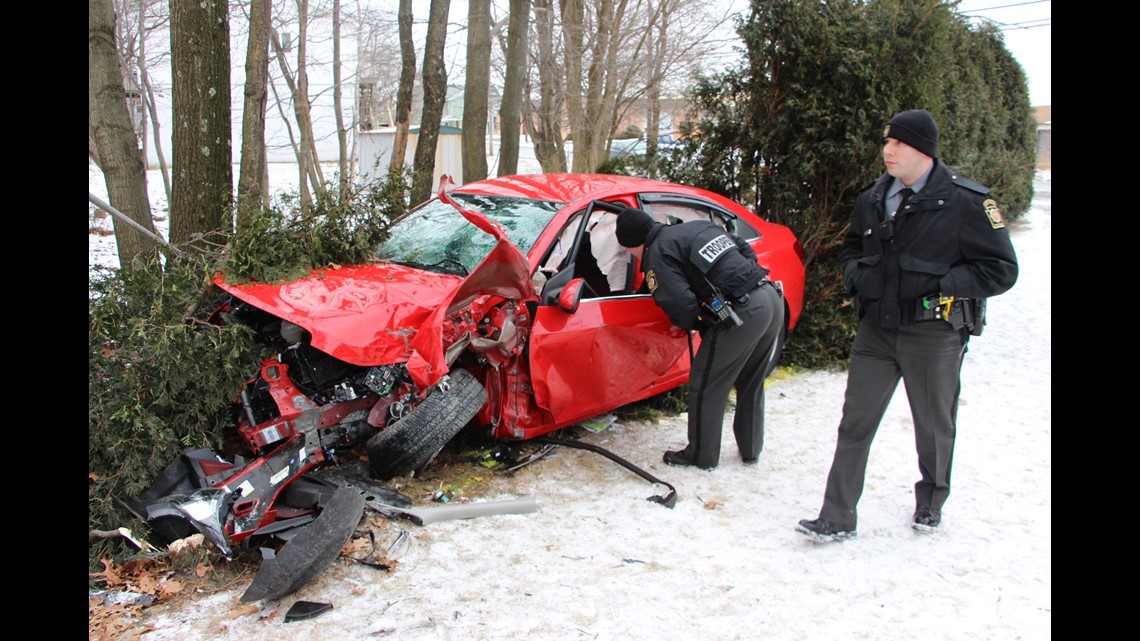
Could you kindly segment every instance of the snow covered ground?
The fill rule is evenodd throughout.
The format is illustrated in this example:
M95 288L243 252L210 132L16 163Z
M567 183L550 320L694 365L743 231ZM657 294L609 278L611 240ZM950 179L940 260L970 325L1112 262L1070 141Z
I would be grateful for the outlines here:
M253 613L242 612L237 601L248 584L145 609L148 641L223 640L259 641L391 638L406 641L639 640L654 641L762 639L773 640L1042 640L1051 636L1051 173L1039 174L1031 212L1010 226L1022 272L1013 290L990 301L986 333L971 340L964 366L952 492L938 533L926 536L910 529L914 483L919 477L905 390L898 390L873 446L856 539L818 545L793 532L798 519L816 517L833 451L845 384L843 371L811 371L768 381L766 446L757 466L741 466L727 418L721 463L713 472L665 466L660 454L685 445L684 415L653 422L618 422L586 439L625 458L678 488L674 510L645 499L663 491L596 453L563 448L512 474L486 470L482 500L534 498L539 509L533 513L486 516L420 526L365 513L382 549L407 530L410 543L390 572L340 559L299 591L276 602L257 602ZM299 599L333 604L333 609L311 620L283 623L284 612ZM106 238L92 233L91 264L104 262ZM430 496L411 496L420 505L431 505Z

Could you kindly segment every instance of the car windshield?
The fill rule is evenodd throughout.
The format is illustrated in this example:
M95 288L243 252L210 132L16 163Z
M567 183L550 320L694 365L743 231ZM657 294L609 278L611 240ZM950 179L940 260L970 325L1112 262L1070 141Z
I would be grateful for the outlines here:
M384 260L428 270L465 276L470 273L494 246L495 239L468 221L454 207L434 199L398 220L389 228L390 236L378 249L377 257ZM523 198L452 193L449 196L464 208L479 211L505 229L511 242L525 254L561 207L561 203Z

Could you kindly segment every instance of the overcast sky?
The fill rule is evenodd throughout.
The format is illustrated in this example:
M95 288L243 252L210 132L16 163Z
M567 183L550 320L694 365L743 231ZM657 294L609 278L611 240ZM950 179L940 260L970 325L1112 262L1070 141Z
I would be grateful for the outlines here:
M1036 106L1051 105L1051 0L962 0L958 8L964 14L992 20L998 23L1002 28L1007 48L1023 67L1028 77L1031 105Z
M1051 0L960 0L959 12L978 18L993 20L1001 26L1005 39L1006 46L1023 67L1028 77L1031 102L1033 106L1051 105ZM468 8L467 0L452 0L449 12L449 21L454 24L465 22ZM426 20L431 0L413 0L413 13L418 24ZM398 6L398 0L367 0L369 4L379 8L389 8L394 12ZM731 0L731 6L739 12L747 8L749 0ZM496 6L505 6L506 0L493 0ZM449 41L455 38L449 32Z

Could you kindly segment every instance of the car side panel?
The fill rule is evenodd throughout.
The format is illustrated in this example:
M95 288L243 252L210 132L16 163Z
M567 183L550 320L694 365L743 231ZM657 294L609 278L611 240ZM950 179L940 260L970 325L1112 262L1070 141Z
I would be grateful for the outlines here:
M571 315L554 306L540 306L537 311L530 344L530 370L536 403L551 413L557 423L563 424L599 415L626 404L668 391L687 380L689 365L688 343L685 331L674 328L667 317L647 294L621 297L583 300L576 312Z

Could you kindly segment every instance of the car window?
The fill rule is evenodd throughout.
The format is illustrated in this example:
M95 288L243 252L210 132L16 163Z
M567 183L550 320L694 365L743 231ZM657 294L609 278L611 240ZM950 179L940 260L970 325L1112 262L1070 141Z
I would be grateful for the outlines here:
M656 220L665 224L673 224L695 220L711 220L745 240L750 240L761 236L751 224L732 213L710 202L694 197L671 194L657 194L647 193L640 196L641 208L647 212Z
M377 249L376 256L381 259L440 272L465 276L483 259L494 245L495 239L468 221L454 207L434 199L394 222L389 228L389 238ZM561 207L560 203L522 198L452 193L448 195L463 207L481 212L506 230L509 239L525 254Z

